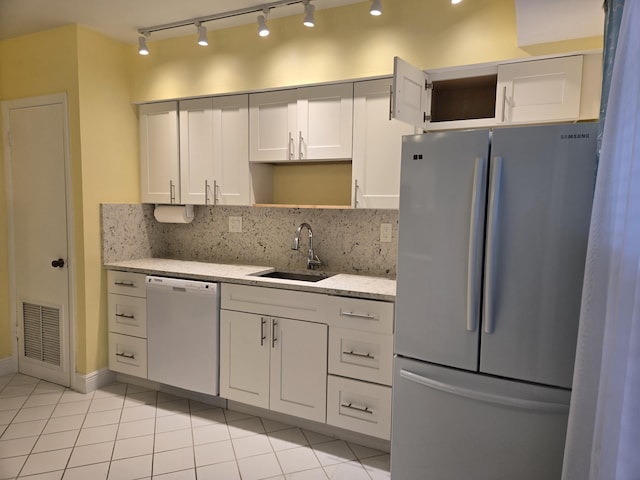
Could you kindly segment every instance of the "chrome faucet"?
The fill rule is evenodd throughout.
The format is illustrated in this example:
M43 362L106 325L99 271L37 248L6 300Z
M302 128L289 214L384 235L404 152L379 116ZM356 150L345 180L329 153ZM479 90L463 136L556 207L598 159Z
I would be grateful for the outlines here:
M307 259L307 269L314 269L322 265L322 263L318 257L314 254L313 247L313 235L311 226L307 223L302 223L297 228L292 246L292 250L299 250L300 237L302 229L306 227L308 231L309 241L309 247Z

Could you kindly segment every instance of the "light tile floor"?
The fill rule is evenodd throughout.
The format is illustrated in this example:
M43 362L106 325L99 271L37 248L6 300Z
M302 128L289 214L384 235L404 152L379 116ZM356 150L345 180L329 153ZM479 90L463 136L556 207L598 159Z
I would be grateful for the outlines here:
M272 479L309 480L389 480L389 454L280 423L123 383L116 383L88 394L81 394L57 385L20 374L0 376L0 479L63 480L127 480L140 479L185 480L249 480Z

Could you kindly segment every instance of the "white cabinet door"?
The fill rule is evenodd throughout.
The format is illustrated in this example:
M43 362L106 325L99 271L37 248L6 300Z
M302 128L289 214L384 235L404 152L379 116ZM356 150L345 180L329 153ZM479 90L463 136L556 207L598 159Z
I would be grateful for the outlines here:
M269 408L269 362L270 350L268 317L240 312L221 310L220 317L220 393L222 397L263 408Z
M498 65L498 79L496 97L496 118L498 122L507 123L521 123L578 120L580 112L580 102L582 75L582 56L565 57Z
M414 126L389 118L391 78L359 82L354 83L353 148L352 173L353 179L352 208L382 208L395 209L399 208L400 174L402 136L415 133Z
M326 416L327 347L327 325L273 317L271 332L272 338L270 404L272 410L320 422L325 422Z
M249 95L250 112L249 116L250 144L250 161L267 162L288 161L294 159L294 141L293 136L296 129L296 110L297 90L286 90L253 94Z
M430 120L431 104L431 90L428 88L430 83L428 74L422 71L398 57L394 57L393 93L392 96L392 117L401 121L422 129L426 129Z
M153 104L147 104L139 106L140 146L141 174L141 199L143 203L179 203L180 194L179 173L178 123L177 102L162 102Z
M297 153L297 160L352 159L352 151L353 83L329 85L300 88L298 92L297 113L297 132L295 149Z
M213 98L213 132L214 204L231 205L251 205L251 181L248 156L249 150L248 95L236 95Z
M213 99L209 98L198 99L181 101L179 117L180 133L180 185L181 199L179 203L203 205L213 203L214 185L213 151L214 147L213 136L214 131L213 122Z
M352 155L352 135L353 83L327 85L260 93L250 95L249 105L250 162L281 162L290 161L351 159Z

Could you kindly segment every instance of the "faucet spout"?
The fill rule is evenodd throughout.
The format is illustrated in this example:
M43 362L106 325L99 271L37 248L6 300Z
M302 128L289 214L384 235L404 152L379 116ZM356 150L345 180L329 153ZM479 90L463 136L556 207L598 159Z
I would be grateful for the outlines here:
M292 250L299 250L300 238L303 228L306 228L308 232L309 244L307 259L307 269L314 269L322 265L322 263L319 258L315 254L313 248L313 234L311 226L307 223L302 223L297 227L292 246Z

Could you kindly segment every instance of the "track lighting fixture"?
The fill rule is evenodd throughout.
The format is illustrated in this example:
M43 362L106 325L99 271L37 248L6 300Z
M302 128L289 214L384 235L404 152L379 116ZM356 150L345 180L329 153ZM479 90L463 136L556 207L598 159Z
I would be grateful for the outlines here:
M371 15L375 16L379 16L382 14L381 1L382 0L372 0L371 5L369 12Z
M208 44L207 34L207 30L205 26L201 23L196 23L196 25L198 32L198 45L205 46L209 45Z
M138 41L138 51L140 55L148 55L149 51L146 43L151 33L161 31L193 25L197 28L198 36L198 44L204 46L208 45L207 30L203 23L223 19L227 19L239 16L257 13L258 32L260 36L268 36L270 32L267 23L267 18L271 9L283 6L284 7L290 6L296 4L304 4L304 25L308 27L315 27L315 5L311 3L313 0L272 0L270 2L243 8L218 13L206 16L177 21L160 25L150 26L138 29L139 36ZM371 0L370 14L376 16L381 15L382 11L381 6L381 0ZM450 0L454 3L462 0Z
M309 0L303 0L305 15L303 23L305 27L315 27L315 17L314 19L315 5L311 4Z
M258 32L259 36L264 37L268 36L270 32L266 23L266 17L268 13L267 9L263 10L263 14L259 15L257 19L258 23Z
M138 53L141 55L148 55L149 51L147 46L146 39L148 38L149 34L145 32L141 32L141 34L138 39Z

